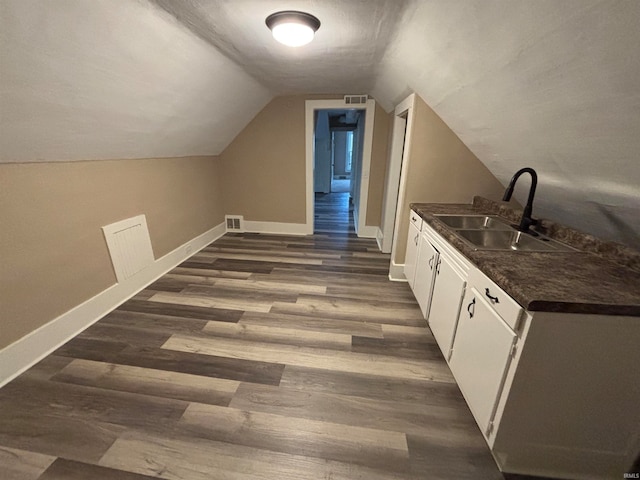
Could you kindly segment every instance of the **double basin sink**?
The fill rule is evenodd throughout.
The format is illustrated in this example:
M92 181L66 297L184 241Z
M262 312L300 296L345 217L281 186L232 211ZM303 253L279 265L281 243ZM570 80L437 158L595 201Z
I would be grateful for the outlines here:
M539 234L533 235L520 232L497 216L479 215L436 215L437 219L455 231L458 236L473 248L477 250L494 250L540 252L561 252L572 251L573 249L546 236Z

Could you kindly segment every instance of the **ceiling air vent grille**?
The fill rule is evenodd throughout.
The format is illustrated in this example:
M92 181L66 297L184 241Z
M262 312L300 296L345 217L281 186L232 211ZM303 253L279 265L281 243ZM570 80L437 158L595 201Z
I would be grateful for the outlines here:
M345 95L344 100L345 104L350 105L362 105L366 104L368 97L367 95Z
M239 232L244 232L243 217L244 216L225 215L226 223L226 231Z

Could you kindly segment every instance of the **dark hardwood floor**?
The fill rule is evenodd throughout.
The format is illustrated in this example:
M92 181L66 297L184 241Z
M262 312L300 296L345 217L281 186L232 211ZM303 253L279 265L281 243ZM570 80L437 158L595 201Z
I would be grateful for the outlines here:
M388 282L389 255L380 254L374 240L356 238L347 193L317 195L316 235L304 237L230 233L202 250L0 390L0 479L190 479L329 479L336 480L429 479L502 480L501 476L406 283Z

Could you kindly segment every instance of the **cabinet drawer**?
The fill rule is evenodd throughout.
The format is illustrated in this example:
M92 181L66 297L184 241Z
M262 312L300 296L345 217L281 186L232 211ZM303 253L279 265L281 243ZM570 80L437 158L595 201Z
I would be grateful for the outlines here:
M523 312L523 308L497 285L476 268L472 268L469 274L469 284L477 289L477 290L497 314L515 331L519 328L518 323Z
M422 223L423 221L421 217L415 211L411 210L410 215L410 223L413 224L420 232L422 229Z

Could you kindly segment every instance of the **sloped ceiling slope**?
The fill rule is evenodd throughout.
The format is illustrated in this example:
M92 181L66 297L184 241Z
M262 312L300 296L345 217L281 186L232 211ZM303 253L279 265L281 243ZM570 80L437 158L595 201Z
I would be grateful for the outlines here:
M0 10L0 160L4 162L51 161L159 157L218 154L270 99L273 94L239 66L187 29L172 16L147 0L70 0L60 1L38 0L1 0Z
M534 215L550 218L600 236L638 247L640 243L640 54L640 2L633 0L538 0L496 1L476 0L458 1L418 1L406 12L399 31L381 63L373 94L388 110L411 91L417 92L505 185L517 169L526 166L535 168L539 176L538 190L534 204ZM524 175L518 199L525 202L529 179Z
M163 0L152 0L177 18L192 31L217 48L277 94L318 93L369 93L374 84L376 68L397 28L403 12L411 0ZM281 10L300 10L313 14L322 21L312 43L301 48L290 48L275 42L265 24L266 16Z

